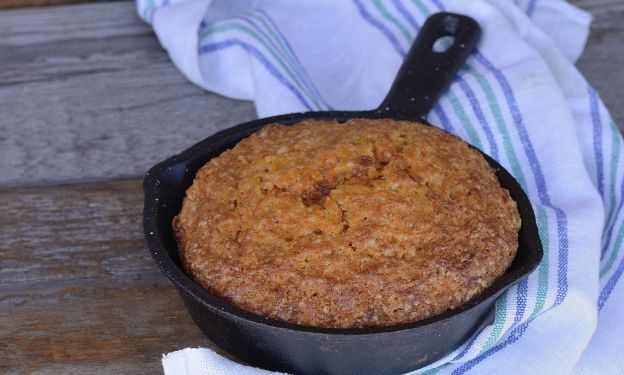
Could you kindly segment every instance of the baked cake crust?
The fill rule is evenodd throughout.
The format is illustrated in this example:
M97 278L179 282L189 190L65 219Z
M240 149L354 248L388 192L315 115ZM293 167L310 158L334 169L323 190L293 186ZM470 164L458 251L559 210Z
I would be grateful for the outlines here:
M292 126L269 125L211 160L199 170L185 197L181 211L173 222L182 261L188 273L206 289L239 307L260 315L307 326L339 328L378 327L416 321L459 306L486 288L509 267L515 255L520 219L515 203L500 185L492 169L481 155L458 138L433 127L406 121L355 119L342 124L332 121L305 120Z

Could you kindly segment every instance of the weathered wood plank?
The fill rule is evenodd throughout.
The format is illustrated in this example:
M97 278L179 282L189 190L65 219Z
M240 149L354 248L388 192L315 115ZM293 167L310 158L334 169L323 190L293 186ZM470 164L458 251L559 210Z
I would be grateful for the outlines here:
M156 267L145 248L141 227L142 195L140 180L95 184L0 190L0 200L4 208L0 211L0 351L0 373L156 373L160 371L160 358L162 353L189 346L214 346L202 334L189 317L173 285Z
M0 244L1 251L0 283L13 284L28 282L48 282L78 278L101 277L114 277L154 269L151 259L145 248L141 226L142 194L139 180L109 182L103 185L79 185L46 189L36 188L0 191L0 199L3 203L3 209L0 215Z
M98 180L142 175L148 167L221 129L256 117L252 104L233 100L205 92L187 81L176 69L158 43L150 28L137 18L133 2L76 5L36 9L22 9L0 12L0 139L0 185L23 185L82 180Z
M193 323L171 284L156 269L122 277L108 278L102 277L14 284L0 285L0 332L3 340L0 346L0 374L10 370L19 373L156 373L160 371L160 358L163 353L189 346L211 346L210 342Z
M19 9L0 12L0 44L4 48L12 46L33 46L29 49L36 49L44 42L98 39L116 36L128 36L139 35L148 36L157 43L149 25L142 22L136 15L135 7L131 1L103 4L87 4L41 8ZM146 48L140 44L136 47L140 49ZM46 57L45 53L40 55L40 59ZM8 53L2 57L9 57Z
M101 180L141 176L149 166L218 130L255 117L251 103L235 101L202 91L184 79L170 62L150 29L136 17L133 2L52 7L43 9L22 9L0 12L0 171L0 186L16 186L89 180ZM595 17L588 46L578 66L601 94L620 126L624 126L624 70L617 68L624 65L624 22L624 4L619 0L573 0L576 4L592 12Z
M572 0L570 2L590 12L594 18L591 27L590 36L585 51L576 65L590 83L597 90L609 109L620 129L624 131L624 68L624 20L624 0Z
M0 9L6 9L23 7L40 6L59 5L64 4L79 3L93 1L95 0L0 0Z

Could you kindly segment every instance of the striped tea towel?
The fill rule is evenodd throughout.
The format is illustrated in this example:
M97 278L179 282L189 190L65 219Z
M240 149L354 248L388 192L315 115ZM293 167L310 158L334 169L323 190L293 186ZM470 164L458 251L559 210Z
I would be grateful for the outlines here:
M332 109L372 109L383 99L416 33L428 16L443 9L477 18L484 32L480 43L428 119L491 155L513 174L531 198L546 255L537 270L498 299L494 323L485 326L456 351L417 373L438 374L495 374L506 373L549 374L615 374L624 372L624 281L619 282L624 268L624 198L623 140L601 100L572 64L583 50L591 17L562 0L361 0L324 1L180 0L138 0L139 14L150 23L175 64L189 80L206 89L234 98L254 101L260 117L290 112ZM231 362L206 349L186 349L163 356L165 374L259 374L263 371Z

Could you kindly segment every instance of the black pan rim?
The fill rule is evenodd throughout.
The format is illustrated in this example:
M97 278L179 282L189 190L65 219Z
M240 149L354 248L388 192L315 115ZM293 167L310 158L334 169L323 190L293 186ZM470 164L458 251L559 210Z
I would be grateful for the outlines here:
M253 120L225 129L210 136L188 148L179 154L169 158L151 168L146 174L144 180L145 203L144 208L144 231L148 247L153 258L161 269L180 291L187 294L210 310L234 320L244 320L278 329L292 330L300 333L317 334L336 336L358 336L387 334L430 326L456 317L489 299L495 298L533 271L543 258L543 252L531 203L524 191L509 172L486 154L478 150L496 171L497 177L505 176L506 184L500 184L509 191L514 190L519 196L515 198L522 221L522 225L531 235L531 256L528 263L513 271L507 271L481 293L458 307L418 321L382 327L350 328L321 328L290 323L266 317L241 309L206 290L194 281L181 269L176 265L158 236L158 226L155 218L161 196L159 188L161 175L167 170L182 164L201 152L205 152L213 144L235 138L245 137L266 125L273 123L289 124L308 119L319 120L324 119L342 122L355 118L406 120L413 121L375 111L326 111L294 113ZM423 121L419 122L430 125Z

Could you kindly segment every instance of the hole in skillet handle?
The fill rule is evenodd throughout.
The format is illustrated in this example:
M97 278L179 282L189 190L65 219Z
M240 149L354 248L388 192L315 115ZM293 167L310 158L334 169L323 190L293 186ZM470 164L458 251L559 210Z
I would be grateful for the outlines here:
M443 53L447 51L453 45L454 41L455 41L453 36L445 36L438 38L434 43L432 47L432 51L438 53Z
M481 34L481 28L475 20L467 16L445 12L441 12L430 16L421 28L411 49L407 54L391 88L383 102L375 111L375 116L414 121L426 123L427 116L439 98L449 86L457 72L464 63L477 44Z

